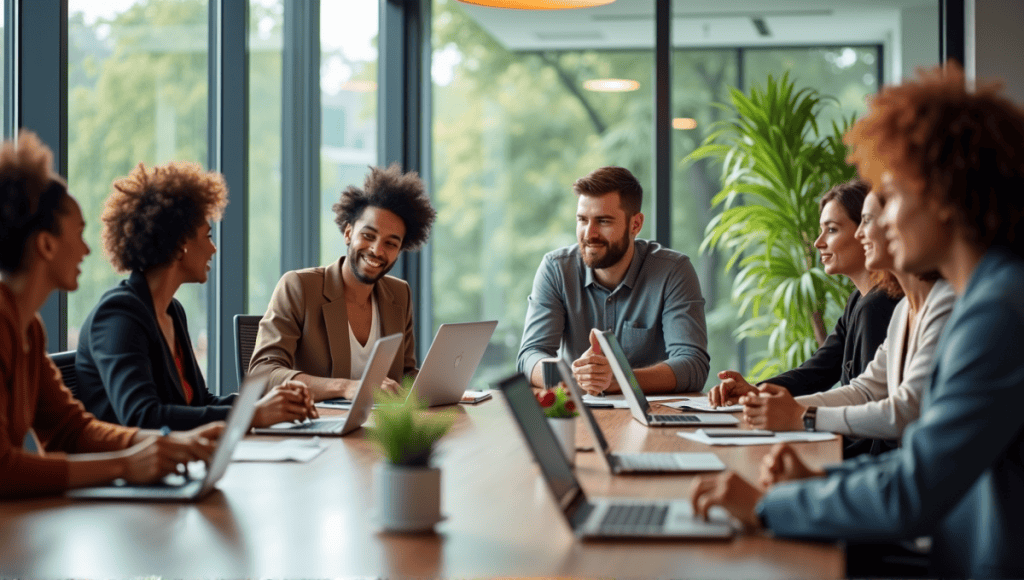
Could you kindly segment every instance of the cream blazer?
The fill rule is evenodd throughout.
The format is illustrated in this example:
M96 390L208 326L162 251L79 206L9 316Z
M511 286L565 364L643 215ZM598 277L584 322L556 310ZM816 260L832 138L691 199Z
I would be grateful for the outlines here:
M907 355L901 366L899 360L904 350L908 324L908 302L904 297L895 308L888 327L887 336L862 374L855 378L847 385L823 392L795 398L800 404L817 406L816 427L818 431L828 431L861 438L884 439L900 439L905 428L918 418L923 391L929 383L935 366L936 349L940 336L951 313L956 297L950 285L945 280L939 280L933 287L923 305L918 325L906 348Z
M255 346L249 366L249 373L270 372L270 385L277 385L302 373L325 378L359 378L350 376L351 359L348 322L341 268L345 257L328 266L286 272L276 286L265 314L260 323ZM403 342L388 372L389 377L400 382L405 375L417 372L416 365L410 287L405 281L386 275L376 283L374 289L379 311L382 336L403 333Z

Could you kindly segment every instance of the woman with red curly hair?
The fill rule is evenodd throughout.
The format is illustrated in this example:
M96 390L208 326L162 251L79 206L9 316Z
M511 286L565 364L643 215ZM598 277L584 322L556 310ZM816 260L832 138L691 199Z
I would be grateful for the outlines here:
M227 202L227 188L222 176L187 161L147 169L141 162L128 176L116 180L102 215L104 251L116 269L131 275L105 294L83 323L76 358L76 368L79 380L78 396L92 413L107 421L143 427L182 429L227 417L234 397L211 395L193 353L185 312L174 295L183 283L205 283L216 248L211 238L210 220L219 219ZM274 388L258 402L253 424L260 427L317 416L305 386L291 381Z
M790 446L775 448L762 465L762 490L733 473L695 481L691 493L696 514L705 516L712 505L721 505L753 529L767 528L781 536L880 542L931 536L931 575L949 577L1024 578L1024 412L1024 363L1019 339L1024 331L1024 177L1024 111L989 86L970 89L958 65L927 73L920 81L884 89L845 137L853 149L850 158L886 201L881 223L897 269L911 273L940 272L958 297L939 342L930 384L921 397L920 419L904 431L901 448L877 457L863 457L821 470L809 469Z
M82 236L85 224L79 205L68 193L64 180L52 173L52 153L34 134L23 131L17 142L5 141L0 149L0 426L0 498L55 494L71 488L102 484L120 478L132 483L149 483L177 470L178 465L193 460L208 460L214 447L210 440L218 436L223 424L213 424L187 432L162 436L157 432L108 424L87 413L64 384L59 371L45 354L46 335L38 311L53 290L75 291L80 263L89 250ZM37 438L44 452L35 455L22 447L28 437Z

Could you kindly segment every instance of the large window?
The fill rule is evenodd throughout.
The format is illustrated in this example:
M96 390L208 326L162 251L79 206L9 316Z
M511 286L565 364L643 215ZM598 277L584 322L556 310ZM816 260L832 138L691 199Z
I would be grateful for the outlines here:
M149 166L179 159L207 163L208 71L208 6L206 0L140 0L136 2L110 2L106 0L70 0L68 30L68 187L81 204L87 224L85 237L93 251L83 263L79 289L68 296L68 348L75 349L81 324L104 292L125 276L114 271L101 250L99 217L113 181L141 162ZM191 337L201 366L205 371L208 345L207 326L207 286L187 283L176 294L187 312Z
M249 313L263 314L280 273L281 253L282 173L281 169L282 153L282 64L284 13L283 0L251 0L249 4L249 121L247 218L248 222L247 300Z
M432 194L439 215L432 236L433 324L494 319L500 321L475 380L481 385L514 369L533 277L545 253L575 242L576 198L572 191L572 182L602 166L619 165L631 169L648 193L652 186L653 45L611 50L603 45L566 51L551 43L532 44L530 36L517 33L516 23L485 9L475 10L453 1L434 3L433 55ZM645 197L645 212L649 214L650 195ZM646 224L641 236L648 237L650 229Z
M377 45L379 8L377 0L344 1L340 0L321 0L320 38L321 42L321 140L320 263L325 265L335 261L345 253L345 245L331 208L338 201L341 190L350 185L362 186L369 166L377 164Z

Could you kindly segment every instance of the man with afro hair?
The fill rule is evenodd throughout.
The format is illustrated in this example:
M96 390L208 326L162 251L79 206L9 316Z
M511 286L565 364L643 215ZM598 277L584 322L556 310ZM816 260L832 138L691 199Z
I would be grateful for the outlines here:
M378 338L397 333L403 333L403 343L382 386L385 390L396 391L403 377L417 372L410 287L405 281L388 275L402 251L418 249L427 239L436 214L425 191L424 183L415 172L403 173L398 163L386 168L371 167L362 189L351 185L343 191L333 210L348 248L347 253L331 265L287 272L277 284L259 328L248 372L270 372L272 383L293 379L306 383L315 400L353 397L373 346Z

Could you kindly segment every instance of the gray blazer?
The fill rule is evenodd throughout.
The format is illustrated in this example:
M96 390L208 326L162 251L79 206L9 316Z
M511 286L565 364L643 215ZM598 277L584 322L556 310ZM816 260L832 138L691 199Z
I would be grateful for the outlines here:
M868 540L901 539L932 534L932 572L943 577L1024 578L1024 441L1024 361L1020 339L1024 329L1024 260L1002 249L987 251L953 310L938 347L937 366L922 401L920 419L904 431L901 448L877 457L861 456L829 470L827 477L777 485L769 490L758 506L758 513L765 525L781 536Z
M287 272L277 284L259 328L248 373L270 372L270 385L277 385L302 373L324 378L350 378L351 359L347 313L341 267L345 257L330 265ZM400 382L405 375L416 372L416 365L410 288L405 281L386 275L376 283L374 289L380 316L382 336L403 332L403 343L388 373L389 377Z
M934 285L921 308L919 321L912 336L908 336L908 303L906 297L897 305L890 321L886 338L865 370L848 384L824 392L798 397L797 401L804 405L818 406L816 423L818 431L828 431L861 438L892 440L899 439L907 425L917 420L920 410L921 398L926 386L930 383L935 364L936 350L942 332L951 313L956 297L949 283L940 279ZM905 348L906 358L901 360Z

